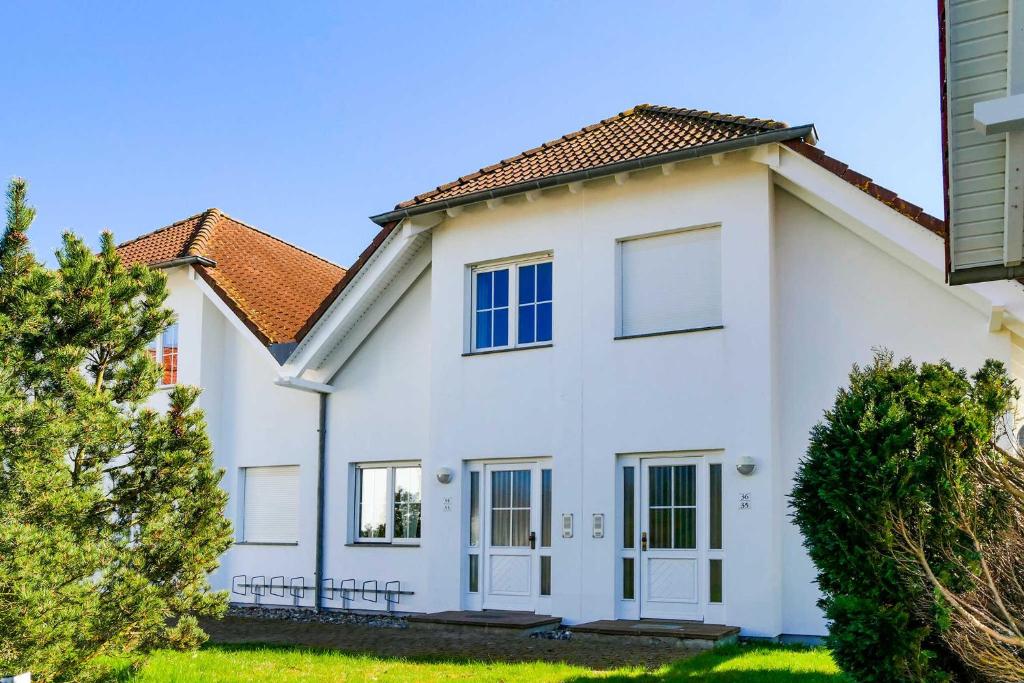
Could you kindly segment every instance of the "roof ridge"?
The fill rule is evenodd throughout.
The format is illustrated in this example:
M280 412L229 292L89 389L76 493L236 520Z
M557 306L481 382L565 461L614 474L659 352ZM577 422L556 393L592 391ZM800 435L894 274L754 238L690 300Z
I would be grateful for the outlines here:
M209 244L212 238L214 228L221 218L223 214L220 210L214 207L204 211L202 217L188 242L186 250L187 255L192 256L205 257L205 251Z
M667 106L668 105L638 104L632 110L644 110L656 113L693 118L697 118L724 123L746 125L766 129L776 129L789 127L787 123L772 119L765 119L757 117L747 117L706 110L700 110Z
M481 176L492 173L503 167L530 157L543 151L558 147L584 134L619 120L631 117L640 111L686 118L695 118L726 124L747 126L763 130L771 130L787 128L787 124L777 120L745 117L704 110L686 109L641 103L612 116L605 118L515 155L457 178L453 181L438 186L431 190L418 194L411 199L397 204L395 208L400 209L427 201L433 196L474 180Z
M140 235L124 242L118 243L117 248L121 248L137 242L162 232L179 226L187 222L203 216L208 210L197 213L164 226Z
M503 166L530 157L545 149L550 149L566 143L584 133L616 120L629 117L634 114L637 107L633 107L624 111L573 131L529 149L468 174L458 177L456 180L446 183L426 192L421 193L409 200L396 205L396 208L401 208L420 201L433 194L444 191L460 184L474 179L482 175L493 172Z
M347 267L341 265L333 262L315 253L252 225L227 214L222 211L217 209L221 217L225 219L230 220L246 228L261 234L289 247L343 271L347 271Z

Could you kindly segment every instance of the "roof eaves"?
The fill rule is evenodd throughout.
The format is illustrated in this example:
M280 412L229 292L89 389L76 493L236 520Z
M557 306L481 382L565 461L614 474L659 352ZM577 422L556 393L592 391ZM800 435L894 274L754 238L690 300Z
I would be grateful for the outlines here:
M407 206L369 217L380 226L400 219L487 200L519 194L531 190L548 188L583 180L587 180L613 175L617 173L655 167L668 163L739 150L764 144L794 140L814 139L816 135L812 123L800 126L771 129L738 138L701 145L558 174L471 193L448 199Z
M346 270L342 278L322 301L295 335L296 341L301 342L309 332L321 318L349 284L357 275L374 254L387 239L400 221L396 220L383 225L369 245L363 251L351 267Z
M869 195L938 236L945 238L947 225L945 221L929 214L920 207L899 197L898 194L876 183L872 179L857 172L844 163L824 153L821 149L796 140L785 143L787 147Z

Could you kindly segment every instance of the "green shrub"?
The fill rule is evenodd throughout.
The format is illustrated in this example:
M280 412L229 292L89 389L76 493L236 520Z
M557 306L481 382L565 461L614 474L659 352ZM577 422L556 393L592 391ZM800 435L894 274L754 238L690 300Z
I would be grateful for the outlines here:
M812 430L809 448L798 472L791 503L809 553L818 570L818 583L823 595L820 604L829 622L828 642L840 666L858 681L938 681L964 676L964 667L939 636L945 613L894 536L893 518L905 519L921 535L925 548L943 548L947 554L936 553L935 566L952 586L963 582L962 568L971 562L949 562L948 550L968 560L971 553L958 533L961 511L951 502L969 492L974 503L968 512L983 527L1000 525L1000 497L994 487L978 480L973 464L988 453L998 424L1017 396L1003 365L991 360L972 379L946 362L916 366L908 359L895 364L890 353L878 352L869 367L853 367L848 387L840 388L833 406Z

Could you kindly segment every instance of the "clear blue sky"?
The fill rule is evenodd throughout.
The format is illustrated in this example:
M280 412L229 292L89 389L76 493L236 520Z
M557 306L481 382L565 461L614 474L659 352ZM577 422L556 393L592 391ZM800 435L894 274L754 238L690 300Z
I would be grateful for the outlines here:
M640 103L646 102L817 124L822 149L937 215L942 211L936 12L933 0L841 3L758 0L753 2L351 2L56 2L8 0L0 4L0 177L25 176L39 212L33 237L37 253L48 258L66 227L94 240L104 226L123 240L213 206L347 266L377 231L367 217L427 189Z

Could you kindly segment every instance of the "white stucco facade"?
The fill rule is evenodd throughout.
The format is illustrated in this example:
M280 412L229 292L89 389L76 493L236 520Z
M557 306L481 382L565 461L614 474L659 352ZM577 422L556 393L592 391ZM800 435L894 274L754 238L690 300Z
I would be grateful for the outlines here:
M353 583L400 581L398 611L423 612L503 606L561 616L566 623L660 615L649 597L656 582L693 582L693 598L676 616L739 626L747 636L823 635L812 566L789 519L787 495L811 427L829 405L853 363L869 361L875 346L922 361L943 358L972 369L991 356L1021 368L1021 345L1012 330L1024 316L1024 290L1015 283L995 283L954 290L942 282L942 239L800 156L772 147L554 189L399 226L281 367L184 267L171 273L171 301L181 323L181 382L200 383L233 520L240 524L238 471L245 466L299 465L298 538L290 545L238 544L227 553L213 583L228 590L235 575L315 579L319 402L317 392L275 385L278 380L326 390L323 490L323 578ZM621 339L619 245L624 238L715 225L721 234L721 328ZM553 263L553 324L550 345L474 354L470 343L471 269L474 265L540 253ZM696 547L675 570L641 570L648 560L639 538L650 529L643 487L651 467L673 464L697 468ZM422 470L421 538L394 543L358 543L357 465L418 464ZM479 482L480 525L490 525L491 477L498 471L528 471L532 489L528 524L541 541L517 555L493 553L486 539L471 548L471 481ZM711 472L721 472L721 549L709 540ZM355 591L350 602L332 592L324 607L387 608L385 594ZM626 474L635 477L632 531L626 529ZM487 592L518 570L525 588ZM744 477L734 466L742 457L754 458L756 471ZM710 588L710 561L721 562L721 588ZM292 597L262 596L262 603L292 604ZM470 554L478 556L477 582L470 581ZM550 475L550 505L537 501L543 494ZM453 474L449 484L435 476L444 468ZM550 545L540 536L550 516ZM595 516L603 516L603 534L595 533ZM623 581L631 557L634 581ZM550 583L540 576L550 562ZM314 604L309 590L299 603Z

